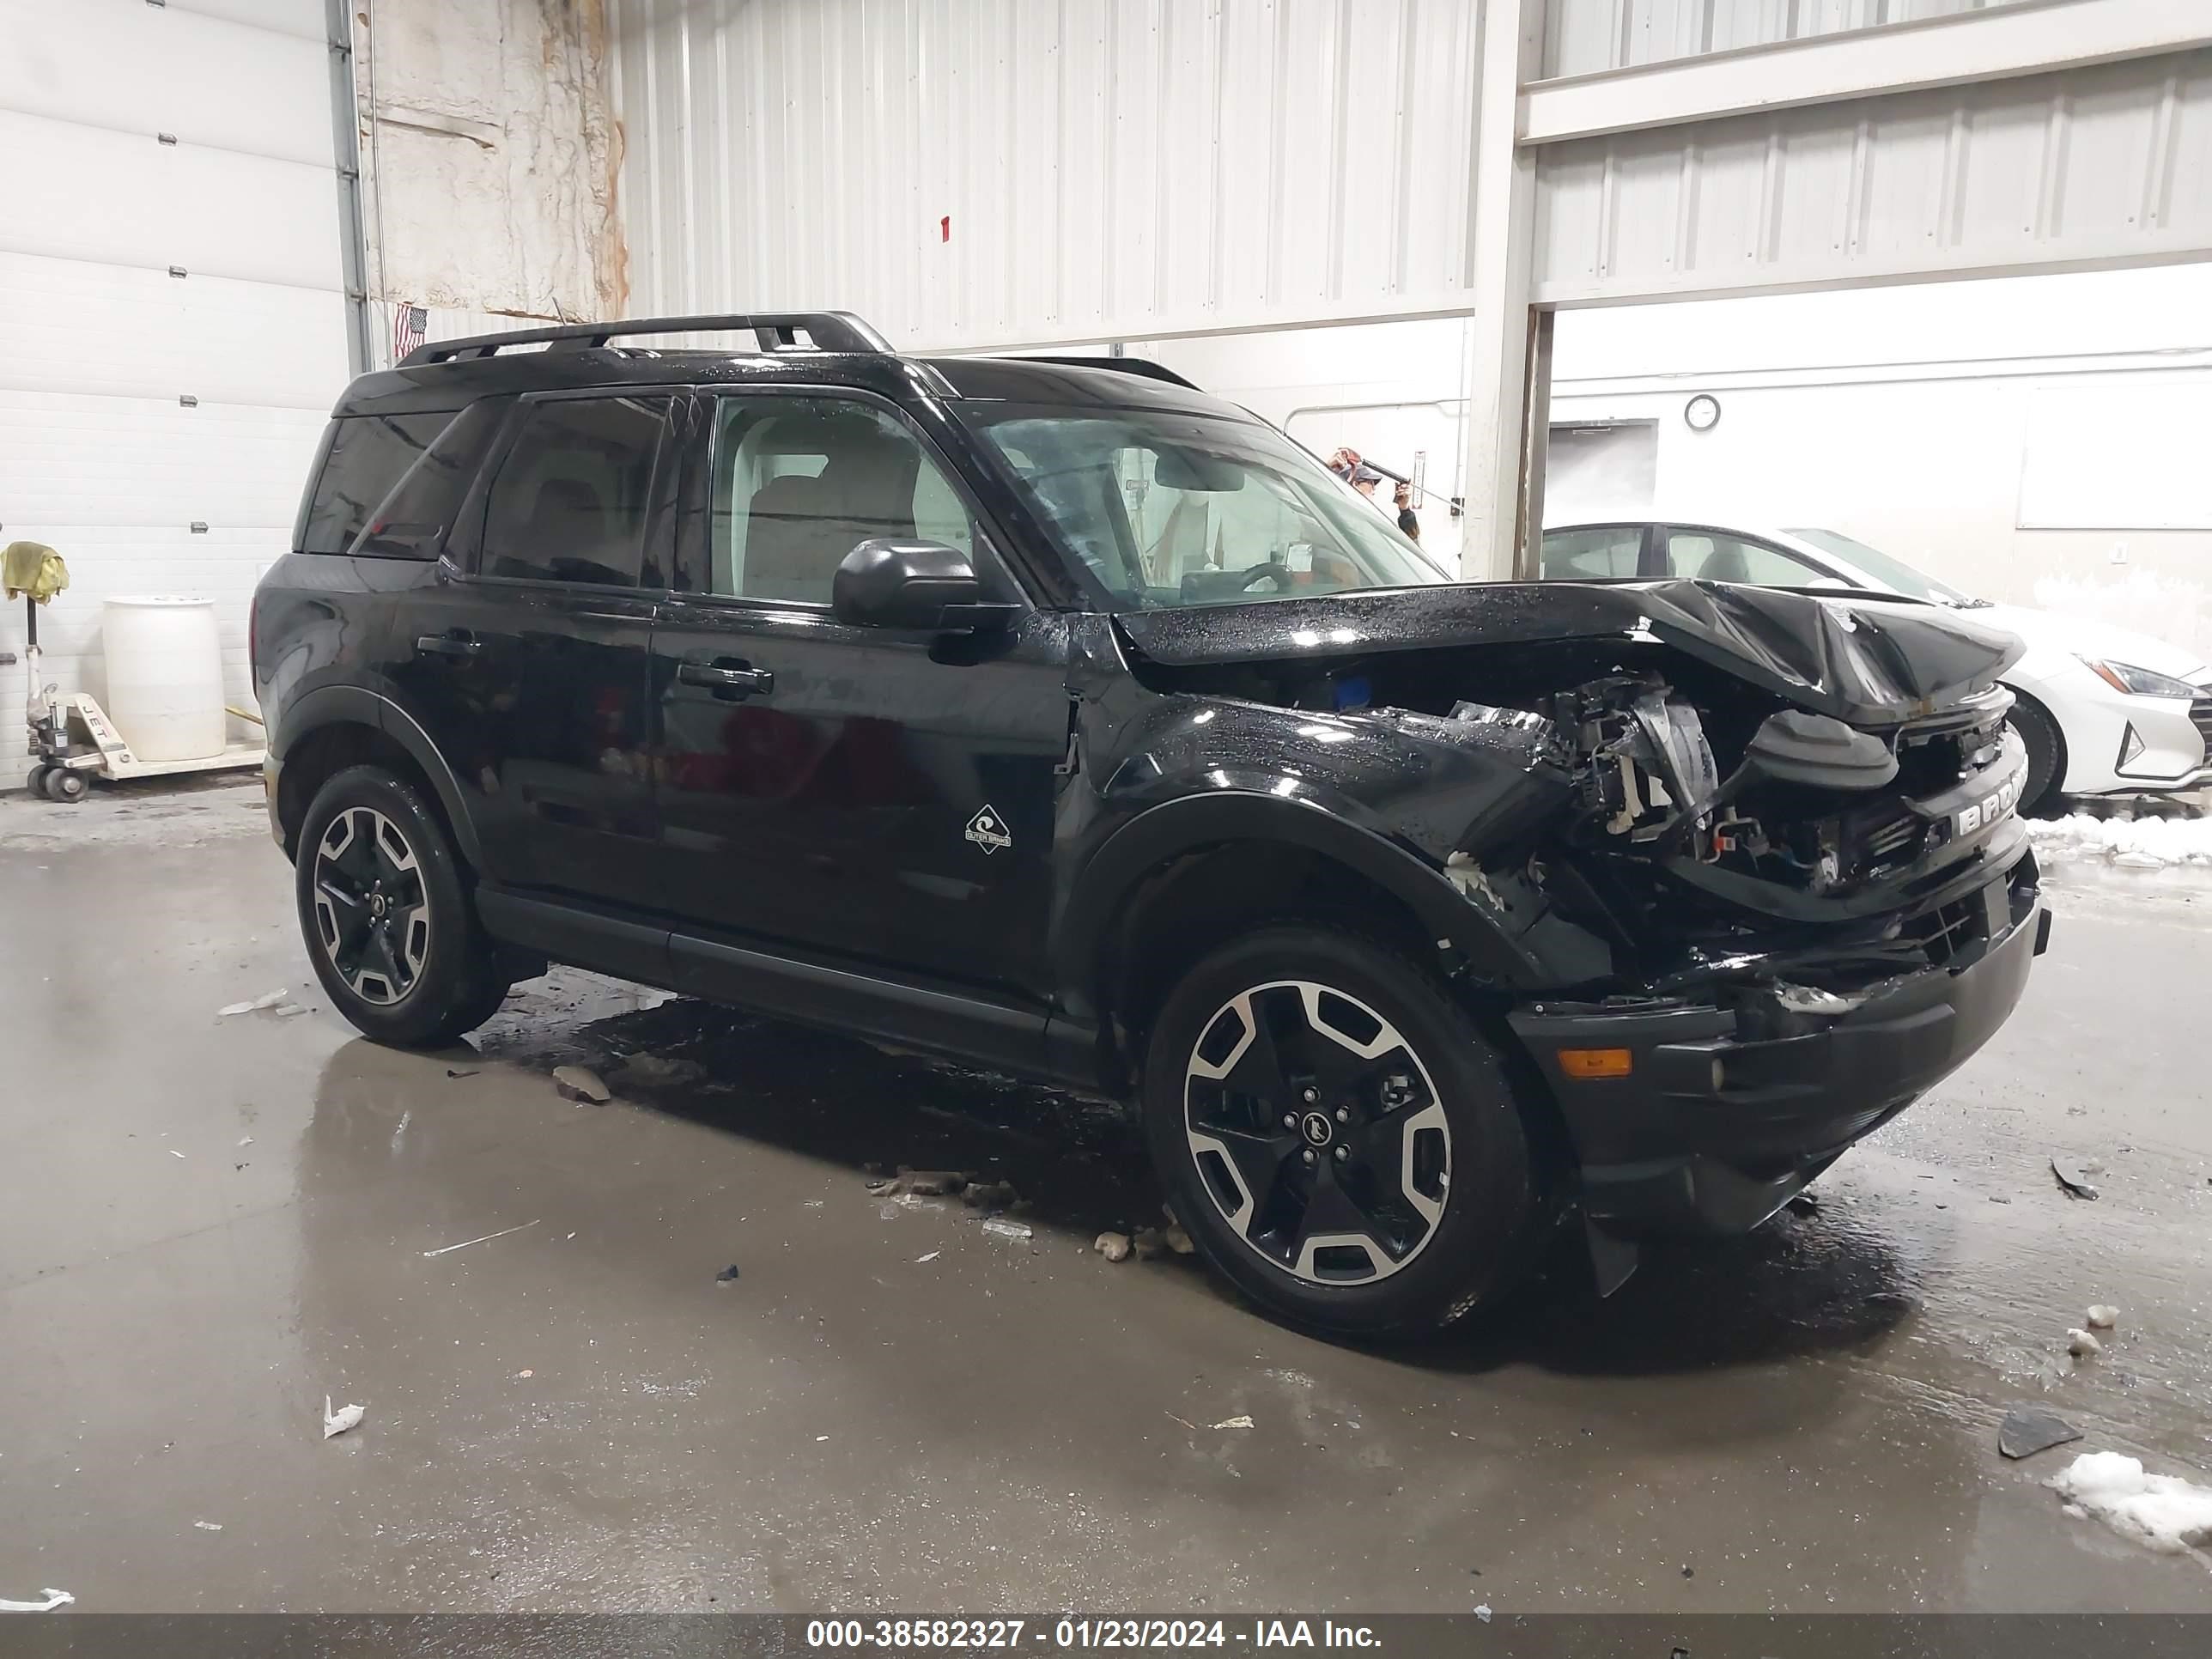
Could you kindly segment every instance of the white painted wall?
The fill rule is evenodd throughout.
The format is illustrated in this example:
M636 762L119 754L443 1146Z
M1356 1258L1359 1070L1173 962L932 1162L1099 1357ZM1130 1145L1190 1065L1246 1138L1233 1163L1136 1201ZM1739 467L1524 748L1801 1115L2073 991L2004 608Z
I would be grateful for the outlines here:
M348 365L324 0L0 0L0 544L21 538L54 546L69 562L73 585L40 614L44 678L104 696L107 690L101 600L113 595L185 592L216 600L228 701L250 702L245 624L252 586L288 543L305 471ZM7 735L0 788L19 785L26 667L0 667L0 730ZM21 652L25 633L21 601L0 605L0 649Z
M2178 427L2194 430L2199 453L2212 447L2212 265L2191 266L1564 313L1557 319L1552 410L1554 425L1619 418L1656 422L1658 499L1668 509L1825 524L1901 555L1967 590L2019 603L2050 603L2158 632L2212 654L2212 514L2193 529L2142 527L2191 492L2172 464ZM1442 407L1437 429L1455 417L1463 390L1463 324L1448 320L1131 344L1311 441L1316 405L1361 403ZM2116 476L2112 443L2092 459L2053 447L2051 404L2088 411L2134 410L2142 422L2139 450L2159 465L2141 478ZM2110 527L2022 527L2022 473L2030 467L2072 473L2071 499L2110 507ZM1711 433L1691 432L1681 410L1698 391L1720 398L1723 419ZM1606 501L1552 495L1546 518L1554 523L1605 510ZM1355 416L1338 416L1330 437L1392 459L1381 443L1360 445ZM1395 410L1373 423L1387 440L1400 422Z

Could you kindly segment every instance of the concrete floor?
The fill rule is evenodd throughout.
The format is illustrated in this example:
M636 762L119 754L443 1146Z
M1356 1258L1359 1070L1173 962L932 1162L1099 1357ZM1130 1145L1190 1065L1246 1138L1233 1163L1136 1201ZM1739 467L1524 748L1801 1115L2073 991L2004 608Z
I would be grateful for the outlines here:
M2200 1056L2212 891L2117 881L2058 891L2059 929L2022 1010L1988 1052L1821 1182L1822 1209L1735 1243L1658 1254L1617 1298L1599 1304L1563 1268L1503 1316L1439 1348L1374 1354L1291 1335L1235 1304L1188 1261L1106 1263L1088 1248L1098 1228L1153 1212L1133 1135L1102 1109L566 972L526 988L469 1053L402 1055L356 1039L315 991L254 787L118 791L76 810L0 799L0 999L13 1039L0 1113L0 1597L67 1588L82 1611L279 1609L1253 1610L2212 1610L2204 1559L2154 1556L2062 1513L2044 1480L2072 1451L2008 1465L1994 1449L2005 1405L2049 1402L2109 1446L2177 1472L2205 1471L2212 1138ZM958 1203L885 1204L864 1190L866 1162L995 1171L1036 1200L1033 1242L989 1236ZM550 1066L641 1049L702 1060L713 1081L583 1109L556 1095ZM2064 1334L2094 1300L2124 1310L2111 1352L2076 1367ZM2066 1199L2045 1166L2053 1152L2103 1164L2101 1201ZM216 1009L282 985L314 1012L216 1019ZM324 1395L368 1408L356 1432L321 1438Z

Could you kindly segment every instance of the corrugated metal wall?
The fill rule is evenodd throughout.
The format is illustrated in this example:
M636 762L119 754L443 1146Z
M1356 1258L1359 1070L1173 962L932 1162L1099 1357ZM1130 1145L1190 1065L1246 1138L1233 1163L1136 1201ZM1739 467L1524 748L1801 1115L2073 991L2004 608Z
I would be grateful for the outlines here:
M1540 156L1534 291L1539 301L1574 302L1984 270L2014 263L2047 266L2178 258L2212 246L2212 53L2193 52L2063 72L1548 145Z
M1657 63L1686 57L1999 8L2023 0L1552 0L1547 18L1542 73L1547 79Z
M858 311L904 347L1079 340L1449 310L1465 303L1477 26L1473 0L612 0L619 109L628 140L622 187L635 315L828 306Z

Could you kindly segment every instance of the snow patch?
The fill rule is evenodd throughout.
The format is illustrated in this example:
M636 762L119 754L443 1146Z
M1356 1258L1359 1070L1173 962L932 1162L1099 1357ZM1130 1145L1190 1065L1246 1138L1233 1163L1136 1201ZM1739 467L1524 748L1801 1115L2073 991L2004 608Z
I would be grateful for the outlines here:
M2178 1477L2147 1474L2139 1460L2113 1452L2085 1453L2049 1483L2061 1496L2122 1536L2160 1553L2178 1553L2212 1540L2212 1490Z
M2212 817L2167 818L2099 818L2079 813L2052 820L2028 820L2029 840L2039 863L2046 867L2069 862L2105 863L2124 868L2162 869L2185 866L2212 866Z

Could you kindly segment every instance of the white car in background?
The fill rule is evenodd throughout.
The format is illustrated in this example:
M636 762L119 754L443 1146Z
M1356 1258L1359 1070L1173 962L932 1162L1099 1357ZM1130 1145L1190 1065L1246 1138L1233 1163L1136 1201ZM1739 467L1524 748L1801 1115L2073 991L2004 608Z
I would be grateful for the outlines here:
M2139 634L2039 611L1974 599L1870 546L1817 526L1784 529L1692 520L1617 519L1552 526L1543 533L1539 574L1546 580L1689 578L1782 587L1858 588L1972 611L1976 619L2018 635L2028 648L2003 680L2018 698L2013 719L2030 755L2021 810L2045 805L2057 795L2171 793L2212 781L2212 669L2191 653Z

